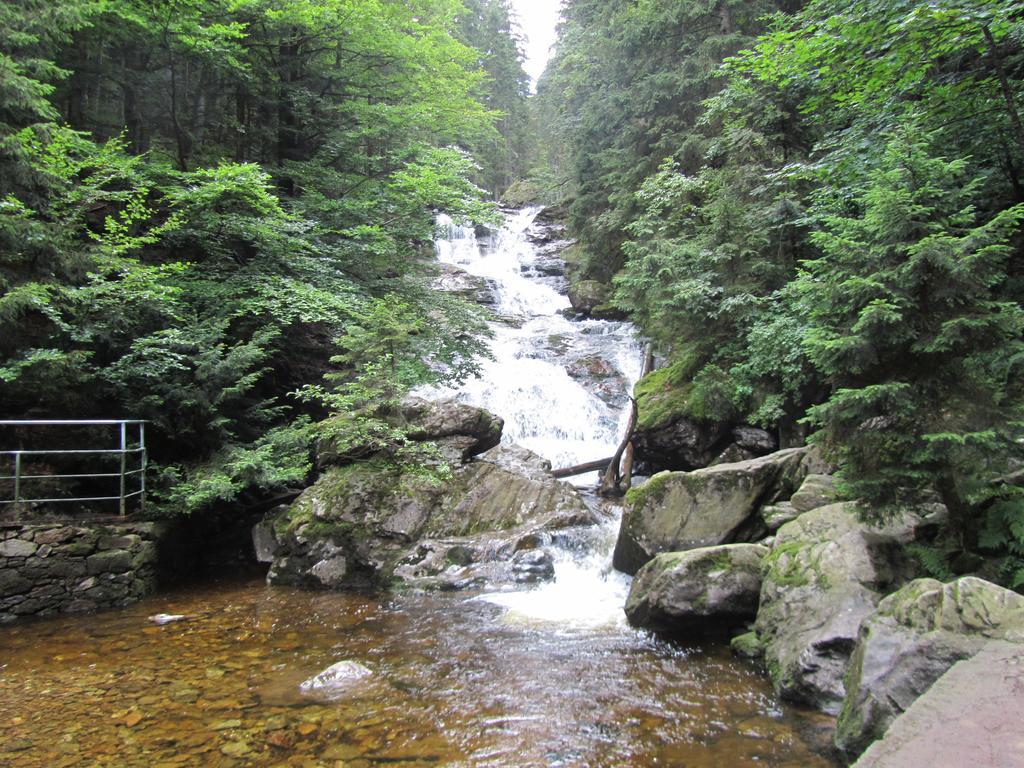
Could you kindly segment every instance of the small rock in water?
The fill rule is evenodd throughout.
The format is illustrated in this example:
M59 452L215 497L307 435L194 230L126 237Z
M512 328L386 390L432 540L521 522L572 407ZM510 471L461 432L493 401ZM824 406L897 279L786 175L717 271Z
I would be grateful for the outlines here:
M308 679L300 684L300 690L309 693L331 693L346 688L373 674L370 669L357 662L349 660L345 660L331 665L315 676Z
M148 617L150 621L156 624L161 625L186 620L188 616L184 615L159 613L152 616Z

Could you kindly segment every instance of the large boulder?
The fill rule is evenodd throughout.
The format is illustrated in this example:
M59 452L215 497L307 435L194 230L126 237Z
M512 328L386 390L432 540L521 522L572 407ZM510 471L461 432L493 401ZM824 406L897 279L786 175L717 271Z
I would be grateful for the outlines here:
M829 505L805 513L779 528L771 554L766 559L756 627L764 646L769 671L779 695L836 714L844 697L843 677L862 621L873 612L883 594L912 577L914 567L905 553L905 545L911 541L926 517L910 512L878 528L861 522L855 503Z
M276 513L253 531L262 552L273 561L268 576L269 583L331 588L389 585L396 578L436 577L454 565L511 560L523 546L515 545L525 534L596 522L594 516L573 486L552 478L548 461L519 446L500 446L455 471L450 479L440 480L405 470L387 461L375 461L330 468L289 507Z
M504 423L502 419L483 409L450 399L436 401L410 396L403 400L395 412L385 415L386 421L403 430L409 439L420 442L432 442L439 448L442 456L451 463L459 464L498 445L500 441ZM348 464L372 456L377 447L361 438L362 424L347 414L339 414L326 420L319 425L322 436L317 445L317 463L321 468Z
M461 454L464 460L485 452L499 445L504 424L503 419L481 408L452 400L432 401L416 397L408 397L400 404L401 415L407 438L418 441L442 441L465 437Z
M542 522L546 529L593 523L595 519L572 484L555 480L551 475L551 463L527 449L517 445L501 445L487 452L457 472L444 492L439 505L425 527L426 534L432 537L461 536L486 531L509 530L531 522Z
M802 479L802 461L808 449L797 448L738 463L717 465L692 472L664 472L656 475L643 485L629 492L614 555L614 564L617 569L632 574L660 553L680 551L756 539L765 532L757 514L763 504L790 496Z
M436 267L438 274L431 283L431 288L436 291L457 295L471 302L490 307L494 307L497 303L497 287L494 282L483 277L473 275L460 268L450 264L438 263Z
M930 579L915 580L884 599L875 612L863 622L845 680L846 695L839 718L836 744L850 756L859 754L873 741L883 736L891 723L958 661L972 657L994 639L1024 644L1024 597L991 583L971 576L946 584Z
M761 564L769 549L753 544L733 544L659 555L640 569L632 583L625 609L628 620L633 625L676 634L720 634L755 619L761 584Z

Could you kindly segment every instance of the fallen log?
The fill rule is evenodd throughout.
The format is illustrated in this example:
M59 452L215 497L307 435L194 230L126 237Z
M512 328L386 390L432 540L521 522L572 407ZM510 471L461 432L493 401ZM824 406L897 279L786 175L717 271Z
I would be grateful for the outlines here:
M596 471L604 472L614 460L613 456L580 464L564 468L553 470L552 475L556 478L560 479Z

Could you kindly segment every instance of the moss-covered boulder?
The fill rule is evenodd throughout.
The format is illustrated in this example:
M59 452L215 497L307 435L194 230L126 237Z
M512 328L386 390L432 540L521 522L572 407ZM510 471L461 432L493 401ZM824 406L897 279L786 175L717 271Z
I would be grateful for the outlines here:
M769 549L755 544L732 544L659 555L640 569L632 583L625 609L628 620L632 625L675 634L705 635L723 634L754 619L756 614L761 584L761 564Z
M835 503L839 500L836 480L832 475L816 474L811 474L806 477L798 490L794 493L789 502L798 514Z
M972 657L993 640L1024 644L1024 597L994 584L972 577L964 577L948 584L929 579L915 580L882 600L876 611L863 622L845 680L846 694L838 724L836 744L849 755L858 755L873 741L882 737L892 722L959 660Z
M440 503L425 527L425 533L431 537L462 536L480 532L509 530L530 523L542 523L547 529L594 523L594 517L574 487L568 483L555 480L551 475L551 464L528 449L513 445L503 445L489 451L457 472L443 493Z
M410 567L405 572L434 576L439 563L448 568L448 551L469 552L469 561L511 559L518 549L511 544L527 533L593 523L594 516L573 487L550 476L550 465L534 453L516 446L500 446L455 471L452 477L441 481L419 472L410 472L383 460L330 468L289 507L276 513L255 531L263 550L272 563L268 576L269 583L331 588L390 584L400 563ZM447 538L442 544L424 544Z
M327 588L386 584L390 571L405 549L420 537L440 500L443 488L437 482L418 474L407 473L394 464L382 460L329 468L291 505L267 522L273 534L272 563L268 576L268 583Z
M499 445L504 424L503 419L481 408L449 399L435 401L409 396L393 412L384 417L392 425L403 430L408 438L414 441L434 443L448 462L458 464ZM319 467L342 466L371 457L377 448L360 437L362 425L349 415L341 414L330 417L319 425L322 436L317 445L317 462Z
M913 564L905 553L905 544L912 540L924 518L909 513L883 527L873 527L861 522L855 504L833 504L807 512L779 528L771 554L764 561L765 570L755 628L764 642L768 667L777 691L784 697L836 714L844 697L843 677L862 621L872 613L884 594L913 576Z
M621 527L614 555L614 564L617 569L633 574L658 554L759 539L765 532L757 515L762 505L791 495L802 479L802 462L807 449L789 449L744 462L718 465L691 472L662 472L628 493Z

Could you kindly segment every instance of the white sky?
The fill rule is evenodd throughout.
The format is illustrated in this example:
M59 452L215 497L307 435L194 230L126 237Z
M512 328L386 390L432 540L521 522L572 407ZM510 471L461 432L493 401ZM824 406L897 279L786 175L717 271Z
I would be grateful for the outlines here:
M534 89L538 78L542 73L550 55L550 49L556 38L556 27L559 18L560 0L510 0L523 33L526 38L525 45L526 61L523 68L531 77Z

